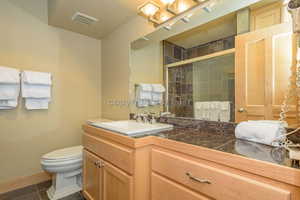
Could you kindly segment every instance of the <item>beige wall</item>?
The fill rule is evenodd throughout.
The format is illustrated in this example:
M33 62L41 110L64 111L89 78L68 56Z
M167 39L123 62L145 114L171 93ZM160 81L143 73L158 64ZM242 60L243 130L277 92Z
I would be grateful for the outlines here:
M129 94L129 84L131 71L130 70L130 43L136 39L150 32L154 29L150 24L146 23L145 19L140 17L136 17L129 21L128 23L124 24L107 36L102 39L102 117L110 119L127 119L129 116L130 109L128 104L130 99ZM116 105L117 101L125 104L123 105Z
M155 83L164 84L163 73L163 52L162 42L154 42L142 48L131 48L130 57L130 79L129 92L131 103L135 101L135 84L140 83L148 83L152 84ZM144 108L137 108L135 104L133 103L130 106L130 113L140 113L145 111L157 113L164 110L162 105L158 106L151 106Z
M23 100L20 100L20 104L18 108L10 111L0 111L0 183L8 181L17 177L30 175L41 171L39 160L41 155L55 149L80 144L81 142L81 125L86 119L99 117L100 113L100 96L101 92L100 88L101 58L101 41L59 29L47 25L47 0L28 0L24 1L16 0L1 0L0 5L1 29L0 34L0 65L13 67L23 70L32 70L50 72L53 74L53 100L48 111L28 111L24 109Z

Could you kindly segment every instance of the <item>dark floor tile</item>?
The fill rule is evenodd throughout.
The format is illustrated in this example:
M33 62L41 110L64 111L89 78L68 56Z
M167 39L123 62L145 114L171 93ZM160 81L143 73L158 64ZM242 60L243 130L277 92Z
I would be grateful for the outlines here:
M52 183L51 179L50 181L48 181L37 184L37 187L39 191L44 191L49 189L52 184Z
M81 194L80 193L76 193L74 194L63 198L60 200L83 200L83 198Z
M9 199L10 200L40 200L39 194L36 192L33 193L25 195L19 196L18 197Z
M75 193L75 194L65 197L59 200L84 200L83 195L82 197L81 193ZM41 200L49 200L49 199L45 190L43 191L39 191L40 199Z
M35 185L31 186L30 186L20 189L16 190L0 195L0 200L20 200L22 199L26 200L32 198L30 199L35 200L37 196L37 200L39 200L37 190L38 192L37 186Z
M40 200L49 200L49 199L46 192L48 190L40 190L39 193Z

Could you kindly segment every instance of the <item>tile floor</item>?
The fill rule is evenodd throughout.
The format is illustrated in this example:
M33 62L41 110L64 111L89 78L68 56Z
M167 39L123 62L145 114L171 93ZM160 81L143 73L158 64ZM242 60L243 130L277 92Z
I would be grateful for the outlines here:
M3 194L0 195L0 200L49 200L48 196L47 198L46 190L50 187L51 183L51 181L47 181L36 185L29 186L25 188L20 189ZM76 193L76 194L66 197L60 200L84 200L84 199L81 193Z

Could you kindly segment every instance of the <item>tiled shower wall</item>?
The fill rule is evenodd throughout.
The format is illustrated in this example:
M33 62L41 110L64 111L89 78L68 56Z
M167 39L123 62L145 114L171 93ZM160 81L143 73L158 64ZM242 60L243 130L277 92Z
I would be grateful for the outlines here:
M168 96L168 100L169 112L176 114L176 117L194 117L194 110L193 106L195 101L229 101L234 102L234 55L226 56L180 66L168 68L168 87L169 91ZM224 50L234 48L234 36L191 48L189 50L166 41L164 41L164 64L168 64L188 59L205 55Z
M168 70L168 98L169 112L174 113L176 113L176 117L193 117L193 65L189 64L182 67L173 67Z

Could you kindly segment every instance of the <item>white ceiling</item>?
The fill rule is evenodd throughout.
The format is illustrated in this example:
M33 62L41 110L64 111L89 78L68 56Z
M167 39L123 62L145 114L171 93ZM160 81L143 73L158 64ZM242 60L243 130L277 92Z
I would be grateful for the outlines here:
M101 38L115 29L120 25L127 21L131 18L137 15L137 7L146 1L144 0L48 0L49 10L49 24L55 26L79 33L92 37L97 38ZM72 21L71 18L76 12L80 12L91 16L100 20L97 23L90 25L81 24L77 22Z

